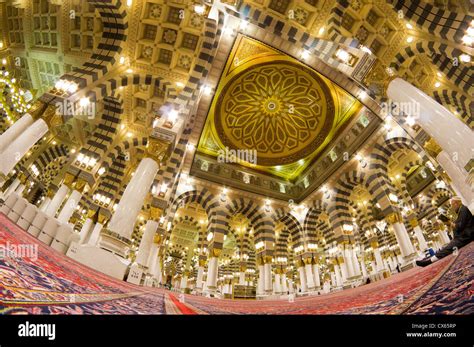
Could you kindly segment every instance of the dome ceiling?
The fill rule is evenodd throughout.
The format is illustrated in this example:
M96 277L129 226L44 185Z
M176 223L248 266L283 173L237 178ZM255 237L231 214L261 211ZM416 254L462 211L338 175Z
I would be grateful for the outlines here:
M362 107L358 101L319 73L293 58L249 37L240 35L236 40L223 72L208 114L198 147L198 152L214 157L240 150L243 155L237 156L241 165L290 180L297 178L344 127L352 117L358 113Z

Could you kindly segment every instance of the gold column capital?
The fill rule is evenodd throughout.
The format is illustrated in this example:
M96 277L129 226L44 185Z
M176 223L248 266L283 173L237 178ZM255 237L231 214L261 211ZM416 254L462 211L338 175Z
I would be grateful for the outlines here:
M429 140L425 142L423 146L426 151L434 158L436 158L443 149L441 147L434 139L435 138L430 138Z
M221 249L213 248L210 251L210 256L213 257L219 257L222 251Z
M393 212L389 214L385 217L386 222L390 224L400 223L402 222L402 218L400 213L398 212Z
M158 245L161 244L162 239L162 235L160 234L155 234L153 242Z
M414 228L418 226L419 224L416 218L412 218L414 219L409 220L410 225Z

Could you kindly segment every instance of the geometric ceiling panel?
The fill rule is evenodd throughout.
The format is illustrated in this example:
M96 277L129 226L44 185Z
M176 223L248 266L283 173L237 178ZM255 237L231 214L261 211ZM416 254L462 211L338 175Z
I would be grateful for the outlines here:
M362 106L356 99L313 69L295 59L256 40L240 34L234 44L221 77L204 126L198 146L198 152L219 159L235 154L236 158L230 161L258 171L291 180L297 178L332 141L350 120L361 110Z

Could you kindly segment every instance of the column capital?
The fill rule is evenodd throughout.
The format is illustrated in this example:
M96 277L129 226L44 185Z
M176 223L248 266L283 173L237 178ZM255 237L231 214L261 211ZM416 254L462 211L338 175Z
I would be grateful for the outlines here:
M410 225L414 228L418 226L419 226L418 220L415 218L413 218L409 220Z
M443 149L441 147L434 139L435 138L430 138L429 140L425 142L423 146L426 151L434 158L435 158L441 153Z
M384 219L391 225L397 223L402 223L402 217L400 213L398 212L393 212L389 214Z

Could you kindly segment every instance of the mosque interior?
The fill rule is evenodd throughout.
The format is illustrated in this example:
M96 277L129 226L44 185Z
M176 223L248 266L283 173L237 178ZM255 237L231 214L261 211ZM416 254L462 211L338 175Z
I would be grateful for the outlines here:
M454 237L452 227L458 213L449 204L455 196L474 214L474 3L463 0L0 0L0 275L0 313L5 314L261 314L472 314L473 243L425 268L416 267L415 260L444 247Z

